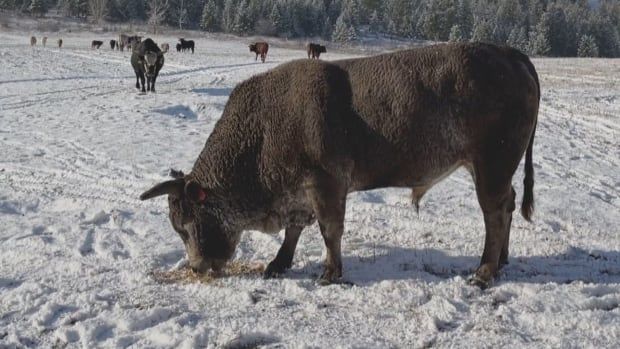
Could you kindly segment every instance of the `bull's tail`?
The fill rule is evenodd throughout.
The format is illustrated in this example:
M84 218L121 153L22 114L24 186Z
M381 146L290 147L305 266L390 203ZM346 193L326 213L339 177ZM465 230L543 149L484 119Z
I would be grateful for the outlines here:
M521 209L521 214L526 220L531 221L531 217L534 210L534 196L533 192L534 182L534 171L532 159L533 147L534 140L537 122L535 121L534 125L526 153L524 171L525 169L524 186L524 191ZM535 81L537 86L538 99L538 103L540 103L540 85L538 76L533 65L527 56L523 55L523 59L522 60ZM538 113L538 104L535 112ZM537 119L537 115L534 117Z

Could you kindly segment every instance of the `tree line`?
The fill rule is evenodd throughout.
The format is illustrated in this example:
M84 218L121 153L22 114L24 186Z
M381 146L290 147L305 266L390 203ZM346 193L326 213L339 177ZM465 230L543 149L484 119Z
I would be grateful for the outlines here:
M199 29L210 32L222 32L240 35L266 35L290 38L313 37L344 43L357 42L361 37L376 36L391 36L434 41L478 41L509 45L533 55L548 56L620 57L620 1L616 0L0 0L0 9L23 12L42 17L48 10L54 8L63 15L97 21L122 22L149 22L155 30L159 24L185 29Z

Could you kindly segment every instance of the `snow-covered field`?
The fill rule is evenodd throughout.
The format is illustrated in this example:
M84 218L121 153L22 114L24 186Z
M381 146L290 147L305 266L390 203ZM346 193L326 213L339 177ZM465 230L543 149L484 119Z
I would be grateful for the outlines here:
M511 258L494 287L484 291L467 285L467 277L477 265L483 244L483 222L470 177L461 170L437 186L424 198L419 216L409 201L407 189L389 189L352 194L349 200L343 245L346 280L352 285L319 286L314 282L322 268L323 243L316 225L306 229L301 238L292 270L278 280L263 280L256 272L226 277L207 283L166 282L157 276L174 268L185 257L182 242L168 223L166 199L139 202L138 194L167 177L169 168L189 170L223 109L231 89L242 80L293 59L306 57L304 51L272 47L266 64L255 63L244 40L198 39L196 54L168 53L155 94L137 94L128 52L111 52L106 44L112 35L82 34L64 35L64 48L57 49L53 35L47 48L28 46L29 34L0 33L0 347L136 347L321 348L464 347L616 347L620 339L620 60L534 59L541 78L543 96L534 151L536 211L532 225L515 214L511 237ZM283 237L247 231L235 259L266 264L274 257ZM513 181L521 204L523 171L520 167ZM106 43L100 51L88 48L91 39L104 39ZM175 37L155 38L174 45ZM329 51L325 59L343 58Z

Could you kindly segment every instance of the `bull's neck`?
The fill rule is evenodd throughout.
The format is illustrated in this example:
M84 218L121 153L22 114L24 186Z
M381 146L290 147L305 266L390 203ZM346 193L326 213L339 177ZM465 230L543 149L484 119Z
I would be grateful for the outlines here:
M271 197L260 180L258 163L260 156L261 141L260 134L257 129L232 124L225 120L216 126L195 164L192 170L191 177L200 183L207 191L207 195L211 194L217 197L224 209L230 210L250 216L262 214L262 210L270 205Z

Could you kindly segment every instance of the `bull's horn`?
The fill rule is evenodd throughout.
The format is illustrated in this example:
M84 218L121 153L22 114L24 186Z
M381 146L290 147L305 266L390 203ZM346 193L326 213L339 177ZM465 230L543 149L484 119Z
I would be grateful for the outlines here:
M163 195L180 195L184 189L185 183L183 177L178 179L172 180L160 183L156 185L139 196L140 200L146 200Z

